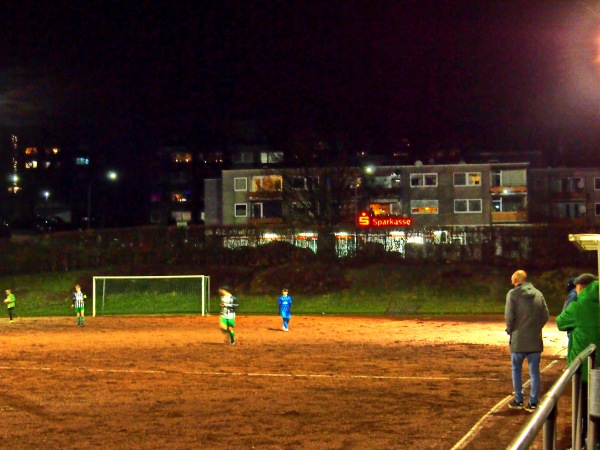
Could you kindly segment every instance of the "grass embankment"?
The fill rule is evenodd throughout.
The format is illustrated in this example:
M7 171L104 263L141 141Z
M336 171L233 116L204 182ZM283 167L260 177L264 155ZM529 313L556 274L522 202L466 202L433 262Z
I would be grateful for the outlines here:
M510 287L510 277L514 269L484 267L480 265L466 266L451 265L427 266L374 265L358 269L347 269L346 274L352 285L346 290L318 295L305 295L298 289L290 292L294 300L293 314L369 315L454 314L500 314L504 312L505 294ZM0 277L2 289L11 288L17 299L16 313L21 317L66 316L71 314L71 292L75 283L81 284L89 297L86 308L91 316L91 280L94 273L76 271ZM566 294L565 289L567 278L587 270L564 269L546 272L529 272L530 280L544 293L552 315L560 312ZM252 295L242 292L234 292L240 303L239 314L277 314L277 302L280 286L274 286L272 295ZM118 309L119 313L136 314L160 313L161 309L154 299L150 308L143 295L134 299L124 308ZM211 313L218 313L218 299L213 292L211 302ZM213 290L220 283L210 272L203 272L211 276ZM195 306L176 308L179 312L194 311Z

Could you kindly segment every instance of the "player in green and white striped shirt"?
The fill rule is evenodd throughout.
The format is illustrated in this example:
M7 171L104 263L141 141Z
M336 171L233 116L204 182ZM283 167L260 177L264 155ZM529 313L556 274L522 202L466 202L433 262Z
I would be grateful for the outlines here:
M235 323L236 309L238 305L235 298L230 292L228 287L222 287L218 290L221 297L221 305L220 325L223 333L229 334L230 345L235 345L235 335L234 331Z
M84 326L84 321L85 319L84 314L84 310L85 300L87 297L81 290L80 285L76 285L75 290L72 294L72 303L71 307L75 309L77 320L77 324L82 327Z

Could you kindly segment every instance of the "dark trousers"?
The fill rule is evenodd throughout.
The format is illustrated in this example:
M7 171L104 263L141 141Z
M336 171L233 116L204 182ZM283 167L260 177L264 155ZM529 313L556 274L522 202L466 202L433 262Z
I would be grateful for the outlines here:
M12 308L7 308L9 316L9 320L13 320L13 313L14 307Z

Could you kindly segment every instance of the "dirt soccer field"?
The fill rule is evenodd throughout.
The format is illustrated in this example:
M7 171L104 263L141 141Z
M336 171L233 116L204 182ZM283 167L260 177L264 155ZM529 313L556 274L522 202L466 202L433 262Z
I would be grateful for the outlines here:
M279 317L237 317L237 346L228 346L218 327L218 317L110 317L86 318L86 328L77 327L74 317L19 319L12 323L0 318L0 387L0 448L71 449L393 449L504 449L529 416L528 412L507 410L506 403L512 391L509 355L502 317L467 318L388 318L292 317L290 332L282 332ZM546 348L542 360L543 395L564 369L565 337L551 320L543 332ZM561 400L558 441L565 445L569 444L570 397Z

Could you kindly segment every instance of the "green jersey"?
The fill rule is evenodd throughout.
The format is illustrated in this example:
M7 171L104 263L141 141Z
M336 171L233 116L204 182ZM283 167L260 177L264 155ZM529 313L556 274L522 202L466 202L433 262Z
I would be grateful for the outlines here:
M10 293L12 294L8 294L6 299L5 301L7 308L14 308L15 306L16 299L14 294Z

